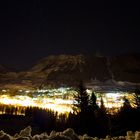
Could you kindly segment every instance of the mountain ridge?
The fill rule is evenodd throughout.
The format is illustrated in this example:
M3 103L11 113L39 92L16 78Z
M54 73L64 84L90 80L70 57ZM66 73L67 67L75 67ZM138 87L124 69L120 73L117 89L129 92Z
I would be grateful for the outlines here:
M40 86L38 85L58 85L56 86L65 85L76 85L79 80L83 80L85 82L89 82L93 79L96 79L100 81L106 81L112 79L112 80L121 81L126 81L134 83L140 83L140 55L136 54L122 55L113 57L97 56L88 56L84 55L80 54L82 55L53 55L46 57L42 59L35 65L30 69L29 70L16 73L17 72L11 72L1 73L0 79L0 83L6 83L9 79L9 84L12 80L12 83L29 84Z

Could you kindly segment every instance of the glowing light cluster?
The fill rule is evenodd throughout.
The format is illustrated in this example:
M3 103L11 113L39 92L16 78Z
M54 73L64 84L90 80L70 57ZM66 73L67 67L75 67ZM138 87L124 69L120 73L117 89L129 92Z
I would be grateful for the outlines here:
M124 98L127 98L129 100L132 107L135 107L134 94L134 93L129 94L131 93L106 93L102 95L102 98L104 102L105 107L109 110L107 111L112 113L116 112L123 106L124 102ZM97 98L97 102L100 107L101 101L100 103L101 98L99 98L101 97Z
M50 109L56 111L60 112L58 113L63 113L72 112L72 105L71 107L72 101L70 100L57 99L45 98L32 98L28 96L16 95L17 96L4 95L0 95L0 104L9 105L17 106L28 107L28 106L33 107L37 107L45 109Z
M32 92L31 91L25 92L21 90L20 89L21 93L20 92L17 94L10 94L10 92L5 90L0 93L0 104L9 105L11 105L17 107L37 107L45 109L50 109L54 111L56 111L61 114L62 112L63 114L66 113L73 112L73 104L76 103L78 103L74 100L74 96L77 92L72 90L71 92L70 89L59 88L57 91L57 89L49 90L39 90L39 92L36 91ZM96 93L97 99L97 103L100 107L101 96L103 100L105 107L110 110L117 109L118 109L122 106L124 101L123 98L126 97L127 97L128 101L129 99L131 104L133 107L133 102L134 94L124 93L103 93L105 94ZM87 92L90 96L92 92L93 91L88 90L87 89ZM22 93L23 92L25 93ZM25 94L26 93L28 94Z

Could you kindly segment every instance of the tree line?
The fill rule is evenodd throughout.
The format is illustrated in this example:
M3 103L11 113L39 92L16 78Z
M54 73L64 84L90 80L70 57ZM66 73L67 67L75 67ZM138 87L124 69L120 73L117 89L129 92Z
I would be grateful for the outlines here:
M100 106L98 106L97 101L97 99L94 92L92 92L91 96L88 95L86 91L86 87L84 85L81 81L77 89L78 94L74 96L75 100L77 103L73 105L73 112L75 113L70 112L69 114L59 114L58 116L58 113L48 109L43 109L36 107L31 107L23 108L5 105L0 105L0 113L5 112L5 114L16 115L25 114L25 117L30 118L29 121L30 119L29 125L36 127L38 127L42 132L46 131L47 132L51 132L52 130L61 131L71 127L72 128L79 134L83 134L86 133L91 136L94 136L103 137L109 134L109 135L113 136L120 135L124 135L128 130L136 131L140 129L140 123L139 119L140 115L140 101L139 97L140 93L140 91L138 88L135 92L134 102L136 107L134 108L131 106L130 101L126 98L124 98L124 103L120 110L115 114L113 115L108 113L104 105L104 102L101 96Z

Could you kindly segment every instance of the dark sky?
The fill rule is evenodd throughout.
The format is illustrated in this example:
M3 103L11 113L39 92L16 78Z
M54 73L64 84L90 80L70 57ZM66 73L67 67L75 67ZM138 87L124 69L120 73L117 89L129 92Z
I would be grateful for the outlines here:
M116 1L101 1L93 2L83 1L85 2L51 0L47 1L48 0L16 0L18 1L12 0L4 0L4 2L0 2L0 64L3 64L15 69L20 70L28 68L38 61L38 59L45 57L51 54L77 54L82 53L89 54L94 54L95 52L99 52L105 55L116 55L121 53L140 52L140 12L139 3L133 3L128 1L123 3L121 0Z

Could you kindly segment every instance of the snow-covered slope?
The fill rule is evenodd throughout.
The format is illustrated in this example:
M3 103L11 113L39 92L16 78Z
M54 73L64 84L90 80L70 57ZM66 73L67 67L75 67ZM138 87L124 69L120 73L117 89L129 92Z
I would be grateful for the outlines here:
M80 81L78 80L82 80L85 82L89 82L96 79L97 80L103 82L111 80L114 81L122 81L122 82L126 81L132 83L140 83L140 55L138 54L133 54L129 55L126 55L114 57L93 56L77 55L61 55L49 56L41 60L34 66L30 69L29 70L17 73L12 73L0 74L2 75L0 78L2 78L7 81L11 82L20 83L31 83L34 85L46 85L48 84L60 86L61 85L76 85L76 83Z

